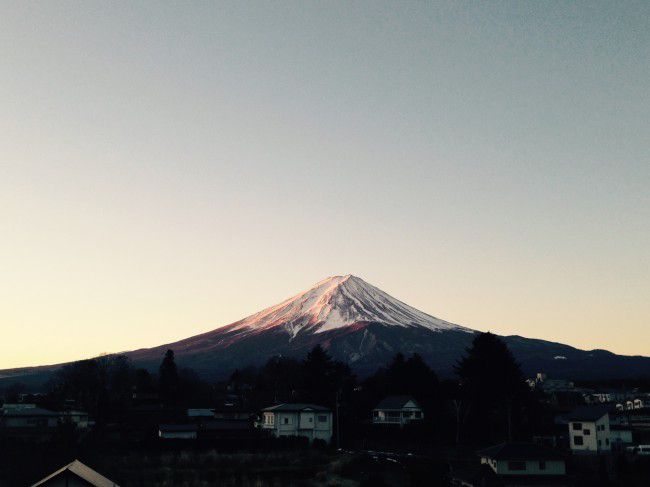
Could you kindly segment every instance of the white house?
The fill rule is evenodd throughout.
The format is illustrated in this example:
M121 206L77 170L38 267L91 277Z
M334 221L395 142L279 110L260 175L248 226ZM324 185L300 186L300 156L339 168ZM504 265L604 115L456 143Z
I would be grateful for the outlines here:
M421 407L413 397L409 396L389 396L382 400L373 410L373 424L394 424L402 426L413 421L422 420L424 417L423 412Z
M555 450L532 443L503 443L478 452L481 460L479 464L461 469L456 468L451 471L451 485L455 487L484 487L488 486L521 487L539 486L550 487L567 487L572 484L566 475L566 464L562 455Z
M478 452L481 459L481 464L489 466L496 475L503 476L542 476L546 477L561 476L566 475L566 463L561 454L554 450L531 443L503 443Z
M616 404L616 409L620 411L627 411L644 409L648 407L649 402L647 398L642 398L639 397L635 398L631 398L620 402Z
M271 430L273 435L277 437L288 436L298 436L305 437L312 441L316 439L320 439L330 443L333 429L333 418L332 411L326 407L310 404L294 404L286 403L269 407L262 410L263 415L262 428L267 430Z
M612 439L611 434L608 408L599 406L594 407L582 407L577 409L571 414L567 415L571 450L575 453L589 453L593 454L606 453L611 452L611 443Z

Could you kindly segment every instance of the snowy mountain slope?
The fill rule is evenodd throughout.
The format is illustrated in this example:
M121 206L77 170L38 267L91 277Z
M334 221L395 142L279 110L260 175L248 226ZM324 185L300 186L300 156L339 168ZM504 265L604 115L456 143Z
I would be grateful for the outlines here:
M476 331L441 320L405 304L356 276L347 275L327 278L305 291L239 321L202 334L152 348L124 352L135 365L156 371L166 350L173 349L180 367L190 367L206 378L224 378L237 368L262 365L273 356L287 356L302 359L315 345L321 345L336 359L347 363L361 376L371 374L390 360L398 351L405 354L418 353L442 376L452 376L454 366L470 344ZM597 379L635 377L650 374L650 358L622 356L601 350L584 351L562 344L516 336L502 337L528 375L545 370L551 377L577 379L584 378ZM17 381L38 385L63 364L53 366L37 367L0 371L0 385Z
M319 282L308 290L246 318L232 326L231 331L240 330L242 334L255 332L281 326L292 338L302 331L320 333L337 329L361 322L379 323L387 326L410 327L422 327L433 331L450 330L470 330L434 317L420 311L394 298L360 278L352 275L330 277Z

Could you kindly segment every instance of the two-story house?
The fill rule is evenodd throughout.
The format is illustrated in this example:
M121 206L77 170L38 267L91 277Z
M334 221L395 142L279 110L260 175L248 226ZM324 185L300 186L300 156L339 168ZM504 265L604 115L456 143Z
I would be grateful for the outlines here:
M421 407L413 397L404 395L398 396L390 396L383 399L373 410L373 414L372 418L373 424L392 424L402 426L413 421L418 421L423 419L424 415Z
M329 443L331 441L333 429L333 415L331 410L325 407L311 404L296 404L286 403L269 407L262 410L262 422L261 427L267 430L271 430L272 434L277 437L288 436L298 436L305 437L312 441L316 439L320 439Z
M604 406L588 406L578 408L570 414L566 416L568 423L571 452L594 454L607 453L611 451L611 436L609 414L609 408Z

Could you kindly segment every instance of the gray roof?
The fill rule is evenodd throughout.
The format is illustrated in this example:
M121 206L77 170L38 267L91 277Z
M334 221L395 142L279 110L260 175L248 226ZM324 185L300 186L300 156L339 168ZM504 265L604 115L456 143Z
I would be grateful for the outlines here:
M515 442L509 443L502 443L480 451L477 453L484 457L499 460L548 460L563 459L563 457L559 452L533 443Z
M395 396L389 396L385 398L377 405L375 409L401 409L411 400L419 409L420 405L412 396L404 395L397 395Z
M196 424L161 424L159 427L159 431L164 432L183 432L187 431L192 432L196 432L198 428Z
M64 414L41 408L35 407L31 408L9 409L4 410L4 416L18 416L22 417L29 416L44 416L51 417L60 416Z
M298 412L306 410L310 410L326 412L332 411L326 407L312 404L304 403L284 403L262 409L262 411L273 412L277 411L288 412Z
M609 412L610 408L609 406L580 406L570 413L565 415L565 419L569 421L577 421L594 422L598 420Z
M74 461L58 470L40 481L31 486L35 487L46 484L48 481L68 472L73 474L87 482L92 486L99 487L119 487L117 484L87 466L78 460L74 460Z

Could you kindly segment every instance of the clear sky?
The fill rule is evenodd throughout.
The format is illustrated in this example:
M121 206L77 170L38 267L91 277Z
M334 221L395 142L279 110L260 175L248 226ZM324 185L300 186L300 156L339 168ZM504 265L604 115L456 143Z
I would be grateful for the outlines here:
M476 329L555 340L584 348L606 348L619 353L650 355L650 2L268 2L34 2L6 0L0 8L0 368L58 362L165 343L227 324L298 292L329 275L353 273L423 311Z

